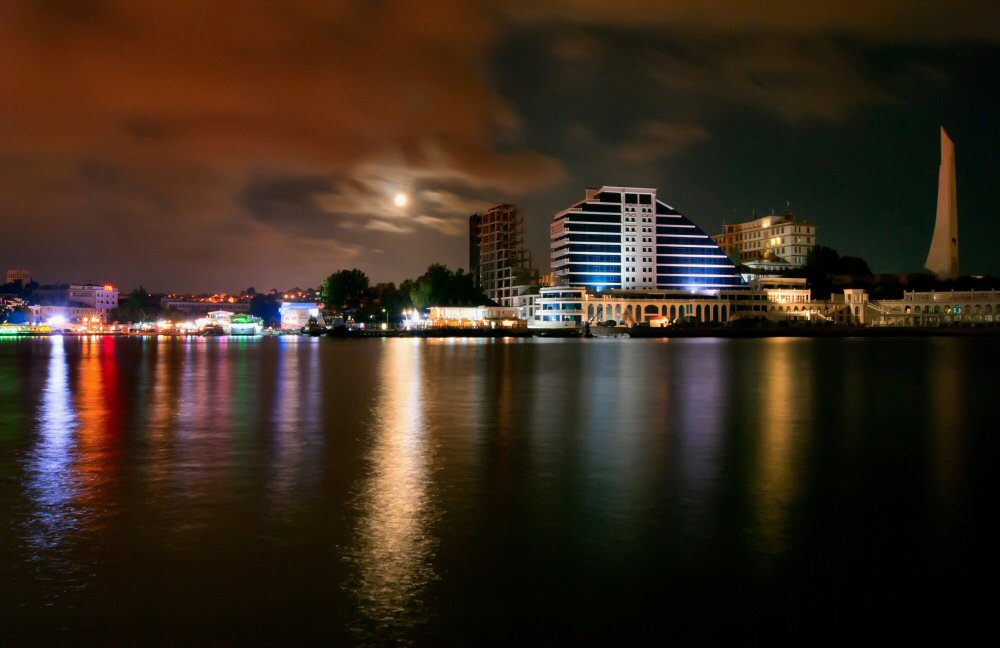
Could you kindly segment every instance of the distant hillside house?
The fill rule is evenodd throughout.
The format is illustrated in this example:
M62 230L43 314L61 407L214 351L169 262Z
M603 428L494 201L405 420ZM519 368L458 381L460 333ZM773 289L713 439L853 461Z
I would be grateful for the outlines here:
M791 268L805 266L809 251L816 245L816 226L808 221L800 221L789 211L782 215L773 214L744 222L724 225L724 232L711 238L732 258L738 262L751 267L766 266L770 269L778 269L784 266Z

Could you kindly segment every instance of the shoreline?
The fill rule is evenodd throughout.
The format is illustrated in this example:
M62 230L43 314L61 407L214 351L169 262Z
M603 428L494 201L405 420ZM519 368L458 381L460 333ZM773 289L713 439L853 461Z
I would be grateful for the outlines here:
M561 330L547 331L531 330L457 329L367 331L350 331L341 333L320 335L286 334L295 337L326 337L334 339L395 338L550 338L615 339L716 338L740 339L775 338L838 338L859 337L882 338L923 337L970 337L979 338L1000 337L1000 327L984 327L782 327L768 328L678 327L625 329L598 335ZM282 336L273 334L225 336L180 335L147 333L87 333L83 334L39 333L2 336L6 340L33 339L60 336L75 338L106 336L129 338L161 337L170 338L210 338L219 337L241 339Z

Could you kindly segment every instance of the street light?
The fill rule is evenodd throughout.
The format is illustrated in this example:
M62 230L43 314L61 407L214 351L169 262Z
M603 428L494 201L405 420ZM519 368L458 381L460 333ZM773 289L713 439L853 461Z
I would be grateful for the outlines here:
M385 315L385 330L388 330L388 324L389 318L387 310L388 309L382 308L382 311Z

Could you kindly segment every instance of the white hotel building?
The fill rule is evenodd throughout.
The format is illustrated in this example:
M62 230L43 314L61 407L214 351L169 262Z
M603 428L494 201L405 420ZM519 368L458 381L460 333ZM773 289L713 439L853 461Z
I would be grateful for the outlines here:
M703 231L673 208L657 198L657 190L653 188L604 186L586 189L585 199L556 214L550 227L552 269L556 284L582 287L592 290L720 290L745 288L746 284L724 251Z
M94 310L97 316L106 321L109 312L118 307L119 294L117 288L112 285L86 285L70 285L67 292L67 297L70 304L81 304Z

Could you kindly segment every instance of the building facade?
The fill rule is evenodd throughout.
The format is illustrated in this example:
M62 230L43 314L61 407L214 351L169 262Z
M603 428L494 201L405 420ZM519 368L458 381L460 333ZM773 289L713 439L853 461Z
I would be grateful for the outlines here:
M36 324L49 324L60 327L64 325L78 324L89 318L102 316L92 307L80 305L36 305L29 306L30 316L30 321Z
M25 286L31 282L31 272L26 269L8 269L6 272L6 284L10 284L20 280L23 286Z
M525 248L524 241L523 215L516 205L504 203L469 217L469 268L476 287L481 289L488 298L505 307L514 306L515 298L527 292L528 287L537 285L538 273L532 268L530 252Z
M513 307L495 306L432 306L429 310L428 318L420 322L424 328L459 328L482 329L511 328L523 328L527 326L527 321L519 317L518 309Z
M617 289L599 291L567 286L543 287L538 297L535 311L529 321L529 328L546 330L571 329L590 324L602 324L610 320L626 325L648 324L655 326L669 325L683 319L689 323L724 324L739 315L767 316L766 296L743 289L696 291L621 290Z
M325 324L324 320L320 312L320 307L318 303L301 302L293 302L283 301L279 309L280 326L281 330L299 330L309 325L310 319L314 321L321 326Z
M226 302L200 301L185 299L174 299L165 297L161 299L160 306L161 310L166 311L176 311L185 316L203 316L224 306L228 310L237 313L249 313L251 305L247 302Z
M119 294L117 288L111 285L85 285L70 285L67 292L68 301L72 304L83 304L93 309L99 317L106 320L109 312L118 307Z
M556 214L550 227L552 268L555 284L581 287L593 290L719 290L744 288L745 284L734 265L720 247L703 231L672 207L658 199L655 188L606 186L599 188L588 188L584 200Z
M754 267L758 265L766 266L768 270L778 270L805 265L809 252L816 244L816 226L808 221L800 221L789 211L783 215L769 215L741 223L725 224L723 233L713 236L713 240L722 248L729 257L738 259L741 263Z
M979 290L977 291L930 291L920 292L912 291L904 292L903 298L898 300L882 300L868 303L868 317L873 325L882 326L909 326L926 327L949 326L995 326L1000 324L1000 292L993 290Z

